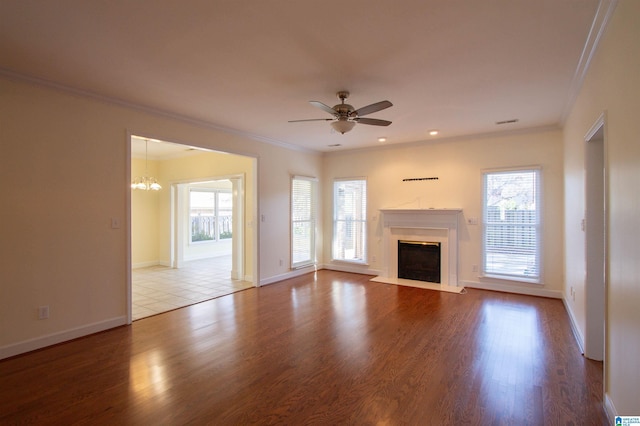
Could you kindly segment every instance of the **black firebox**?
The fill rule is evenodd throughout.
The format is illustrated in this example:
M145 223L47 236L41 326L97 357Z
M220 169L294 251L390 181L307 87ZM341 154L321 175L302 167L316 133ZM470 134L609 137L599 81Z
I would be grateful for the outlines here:
M439 242L429 242L398 240L398 278L402 278L435 283L441 283L441 248Z

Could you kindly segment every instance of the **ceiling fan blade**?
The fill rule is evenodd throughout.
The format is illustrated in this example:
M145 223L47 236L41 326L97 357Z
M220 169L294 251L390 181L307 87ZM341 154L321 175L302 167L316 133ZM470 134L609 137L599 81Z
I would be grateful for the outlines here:
M377 119L369 118L356 118L353 120L361 124L363 124L381 126L387 126L391 124L392 122L390 121Z
M352 115L362 116L370 114L393 106L392 102L385 100L357 109Z
M329 118L322 118L318 119L310 119L292 120L287 121L291 123L294 122L298 122L317 121L332 121L335 119Z
M338 113L334 110L334 109L323 103L318 101L310 101L310 104L317 108L318 108L334 116Z

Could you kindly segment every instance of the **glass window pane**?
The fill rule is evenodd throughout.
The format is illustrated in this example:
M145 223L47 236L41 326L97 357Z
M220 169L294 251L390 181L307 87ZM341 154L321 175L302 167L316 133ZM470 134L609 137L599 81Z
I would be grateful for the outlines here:
M294 177L292 180L291 207L291 259L292 267L298 267L312 265L315 261L315 204L316 206L315 180L307 178Z
M227 239L232 237L233 194L227 190L191 188L189 194L191 242L215 241L221 239Z
M189 193L190 211L191 242L208 241L215 239L215 228L216 224L215 211L215 193L211 191L201 191L192 189Z
M483 247L484 255L483 270L486 275L540 282L540 268L539 237L540 233L539 192L539 169L484 173L484 210Z
M358 179L360 180L343 180L334 182L334 225L333 258L337 260L360 262L366 262L366 180Z

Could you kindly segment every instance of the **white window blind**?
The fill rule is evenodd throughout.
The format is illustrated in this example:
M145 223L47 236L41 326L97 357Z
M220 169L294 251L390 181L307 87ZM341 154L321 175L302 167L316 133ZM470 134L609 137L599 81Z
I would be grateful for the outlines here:
M310 265L315 263L315 238L316 216L316 193L315 188L316 184L315 179L311 178L293 176L292 181L291 208L291 245L292 249L291 258L291 267L296 268Z
M355 179L351 180L334 180L334 228L332 257L337 260L366 263L366 231L367 227L366 214L367 201L366 190L366 179Z
M540 282L540 169L526 169L483 172L484 190L483 223L483 272L485 276L532 282Z

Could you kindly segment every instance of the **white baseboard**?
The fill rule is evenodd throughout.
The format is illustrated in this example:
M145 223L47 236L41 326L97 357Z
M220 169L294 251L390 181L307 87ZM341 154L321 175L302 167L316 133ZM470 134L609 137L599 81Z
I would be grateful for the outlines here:
M569 317L570 321L570 325L575 338L581 352L584 356L584 338L581 332L574 314L567 300L563 296L562 300Z
M67 341L99 332L127 324L127 320L126 316L121 316L90 324L85 325L67 330L50 334L43 336L26 340L16 343L7 345L0 347L0 359L3 359Z
M610 399L609 395L605 392L603 399L603 403L606 414L608 419L611 419L611 424L615 424L614 420L616 415L618 415L612 400Z
M261 279L259 284L260 286L275 283L287 279L292 278L316 271L316 267L310 266L311 267L302 268L289 271L283 274L281 274L267 278Z
M469 288L473 288L496 291L519 294L535 296L562 299L562 292L560 291L541 288L536 288L537 284L515 283L515 284L510 283L508 284L496 282L461 281L459 281L459 285Z
M392 278L376 276L369 281L402 286L406 286L437 291L441 291L446 292L460 294L465 288L461 286L450 286L442 284L399 278Z
M379 276L381 273L381 271L376 269L370 269L368 265L364 265L341 263L330 263L328 264L323 264L321 269L334 270L334 271L347 272L369 275Z
M160 264L160 262L156 260L154 261L149 261L132 264L132 269L144 268L154 266L156 266Z

